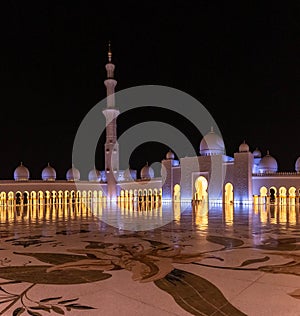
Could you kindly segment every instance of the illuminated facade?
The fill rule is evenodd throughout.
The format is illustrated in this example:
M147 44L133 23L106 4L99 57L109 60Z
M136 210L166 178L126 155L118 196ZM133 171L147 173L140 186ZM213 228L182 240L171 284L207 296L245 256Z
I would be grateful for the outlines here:
M269 204L294 205L300 203L300 157L295 163L295 172L278 172L277 160L268 152L264 157L258 149L250 153L248 145L244 142L239 146L239 150L231 157L226 155L224 143L221 137L214 132L213 127L201 140L199 148L199 156L176 159L174 153L169 151L161 162L162 167L160 176L156 178L153 169L147 163L141 170L139 178L136 171L131 169L119 170L119 148L117 132L117 118L120 112L115 106L115 89L117 82L114 77L115 66L112 62L112 54L109 47L108 62L105 67L107 72L107 78L104 82L107 93L107 105L102 112L106 119L105 170L100 171L94 168L89 172L87 181L80 180L80 172L74 165L67 171L65 180L56 180L56 170L48 164L42 171L40 180L30 180L30 172L22 163L14 170L14 180L0 180L0 205L29 204L35 205L46 203L58 204L70 201L83 201L87 200L129 202L149 202L157 205L163 201L188 201L196 204L208 202L213 203L238 204Z

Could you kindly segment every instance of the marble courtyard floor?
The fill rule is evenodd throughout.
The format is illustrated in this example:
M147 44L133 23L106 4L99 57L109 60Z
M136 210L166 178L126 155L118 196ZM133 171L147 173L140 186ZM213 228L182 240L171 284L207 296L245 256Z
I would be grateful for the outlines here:
M124 315L164 315L256 315L273 315L300 316L300 221L299 206L276 205L251 207L212 205L181 205L163 204L160 209L123 209L115 210L116 222L111 217L108 224L104 206L68 204L63 205L0 207L0 315ZM153 228L145 230L133 229L145 221L153 222ZM132 230L123 229L121 214L126 221L135 223ZM171 216L171 222L165 223L161 219L165 216Z

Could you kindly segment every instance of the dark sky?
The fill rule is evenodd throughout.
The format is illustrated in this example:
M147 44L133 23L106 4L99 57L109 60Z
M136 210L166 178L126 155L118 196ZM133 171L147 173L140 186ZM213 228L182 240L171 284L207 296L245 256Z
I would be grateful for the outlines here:
M113 60L116 65L117 90L145 84L154 84L168 86L184 91L199 100L208 110L216 121L222 133L228 155L233 155L242 141L246 140L252 152L257 146L265 154L267 149L276 158L281 171L293 171L295 162L300 153L299 135L300 105L299 73L300 65L300 5L299 1L128 1L40 1L4 0L0 2L1 44L1 71L0 178L12 178L14 170L21 160L29 168L32 178L40 178L41 170L49 162L56 168L59 178L65 178L65 173L71 165L72 146L76 131L87 112L97 103L105 97L105 64L107 60L107 42L112 40ZM147 161L151 162L162 158L166 152L158 152L165 147L152 145L138 147L131 160L132 167L139 168ZM139 121L139 112L120 120L118 127L120 133ZM186 126L191 140L197 148L202 136ZM103 161L100 157L96 167L103 168ZM158 118L153 113L149 118Z

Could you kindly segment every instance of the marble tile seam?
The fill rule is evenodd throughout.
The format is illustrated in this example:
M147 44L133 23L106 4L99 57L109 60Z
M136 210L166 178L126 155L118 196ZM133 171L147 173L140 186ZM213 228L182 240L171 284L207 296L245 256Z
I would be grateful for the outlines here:
M180 314L174 313L162 308L158 307L153 304L146 303L145 301L138 299L123 293L123 292L118 291L117 289L108 288L105 290L109 290L111 292L121 296L127 299L131 300L136 301L147 306L154 308L165 313L167 313L171 316L182 316L182 314ZM159 315L158 313L157 315ZM184 310L183 311L184 313Z
M258 276L255 280L250 281L249 280L250 284L246 285L241 291L231 298L230 302L231 300L231 302L243 294L243 292L244 292L252 286L257 283L258 283L258 280L262 278L265 274L266 273L262 273L262 274Z

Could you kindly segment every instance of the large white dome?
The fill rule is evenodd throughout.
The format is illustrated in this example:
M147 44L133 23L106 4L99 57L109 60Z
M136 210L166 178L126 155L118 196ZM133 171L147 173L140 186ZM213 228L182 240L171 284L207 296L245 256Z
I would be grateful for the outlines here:
M203 137L200 143L200 155L208 156L213 155L221 155L225 154L225 146L222 138L218 135L211 128L211 131Z
M21 161L21 164L15 169L14 174L14 180L17 181L28 181L30 176L30 174L28 168L23 165Z
M278 168L278 165L276 159L269 154L269 151L267 151L267 153L260 161L258 167L259 172L262 173L273 173L277 172Z
M48 163L48 164L42 171L42 180L47 181L54 181L56 178L56 172L54 168Z
M148 163L141 169L140 174L141 179L146 180L146 179L150 179L154 178L154 171L148 164Z
M67 171L66 176L66 180L69 181L76 181L80 180L80 173L78 169L73 166Z

